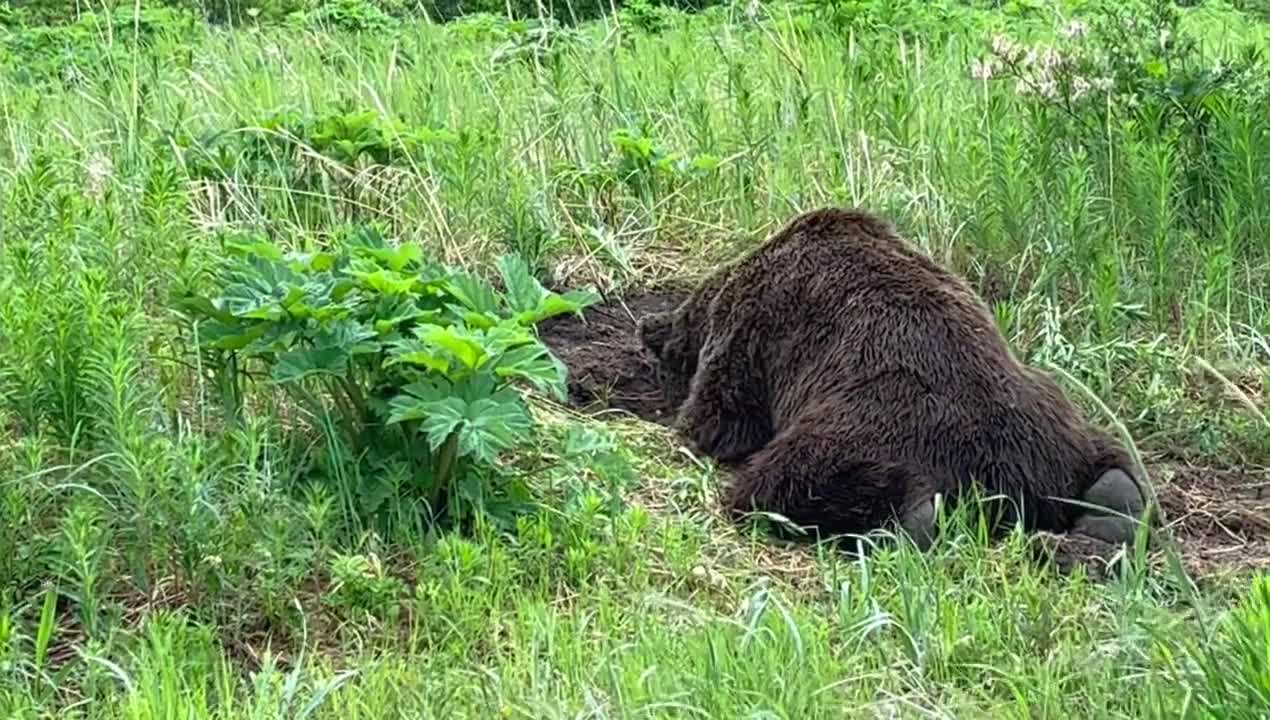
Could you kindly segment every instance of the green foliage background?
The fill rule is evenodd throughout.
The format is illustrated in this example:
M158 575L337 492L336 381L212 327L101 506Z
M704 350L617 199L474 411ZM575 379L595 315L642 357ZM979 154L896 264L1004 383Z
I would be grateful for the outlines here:
M1265 56L1270 30L1251 3L1110 1L724 3L694 13L635 1L594 22L568 24L505 6L435 24L412 7L343 0L315 5L0 4L0 717L116 718L683 717L1262 718L1269 699L1264 489L1270 460L1270 124ZM989 544L971 517L957 514L929 554L885 540L863 560L826 544L786 545L715 512L725 471L687 451L671 432L613 413L585 416L559 403L559 376L518 318L560 289L596 286L611 298L666 281L692 280L752 247L796 211L826 204L864 206L891 216L921 250L971 279L1020 358L1058 370L1089 416L1132 438L1178 520L1151 553L1135 546L1105 583L1038 564L1027 536ZM438 391L498 344L478 329L513 323L535 383ZM351 237L375 238L364 267L337 282L372 289L354 302L327 275ZM439 474L471 504L454 518L419 511ZM274 334L232 363L203 331L221 324L222 338ZM474 462L450 476L430 453L453 439ZM404 323L439 296L464 309ZM387 358L419 361L405 378Z

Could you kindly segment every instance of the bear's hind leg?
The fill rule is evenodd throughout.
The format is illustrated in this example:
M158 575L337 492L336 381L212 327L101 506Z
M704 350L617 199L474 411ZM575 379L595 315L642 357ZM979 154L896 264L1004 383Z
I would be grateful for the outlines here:
M735 518L750 512L769 512L783 516L796 525L818 533L822 537L847 534L866 534L895 522L922 549L929 547L935 532L935 508L932 495L920 480L920 475L897 463L853 459L842 456L842 449L852 445L835 439L786 431L750 458L739 471L734 484L725 495L724 507Z
M1145 510L1145 501L1140 487L1129 474L1117 467L1103 472L1095 483L1086 490L1081 499L1083 503L1096 506L1101 509L1081 507L1077 518L1072 527L1073 531L1113 544L1127 544L1133 541L1138 523Z

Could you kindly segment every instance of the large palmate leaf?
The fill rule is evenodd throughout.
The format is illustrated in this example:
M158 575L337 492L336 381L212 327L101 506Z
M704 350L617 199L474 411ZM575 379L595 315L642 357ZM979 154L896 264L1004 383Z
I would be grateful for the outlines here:
M518 256L509 255L499 258L498 265L506 290L507 303L519 323L528 326L557 315L578 311L598 301L600 297L591 291L571 291L562 295L548 290L534 277L528 265Z
M173 306L179 311L195 319L211 318L224 323L231 323L235 320L233 314L219 306L210 299L206 297L187 294L174 299Z
M469 370L474 370L484 362L488 355L480 334L457 327L435 326L427 326L420 334L420 339L426 344L443 350Z
M362 248L361 252L368 254L386 268L396 272L404 272L407 267L420 264L423 260L423 253L421 248L414 244L406 244L395 248Z
M472 454L479 460L486 463L493 462L499 452L513 447L525 439L532 428L532 422L519 395L514 390L506 389L488 398L469 404L464 426L460 436L460 446L462 454Z
M590 291L570 291L564 294L546 293L536 306L518 313L516 318L519 323L526 326L534 325L544 320L555 316L579 311L599 301L599 295Z
M403 339L392 344L390 355L386 362L386 366L404 364L426 369L444 375L449 375L451 364L449 358L438 352L435 347L416 339Z
M349 362L353 357L377 352L381 349L374 330L348 319L336 322L314 334L312 347L295 349L279 354L271 374L274 380L281 383L294 382L316 375L327 375L344 376L348 371Z
M381 268L370 272L350 270L350 273L360 278L365 288L379 294L386 295L408 295L416 292L418 279L414 275Z
M271 376L276 382L283 383L296 382L315 375L326 375L343 376L347 371L349 355L345 348L335 347L294 350L280 354L271 372Z
M377 332L373 329L366 326L354 320L345 318L331 323L313 335L313 342L315 347L324 348L338 347L343 349L351 356L370 354L378 352L381 348L381 344L377 340Z
M238 283L226 288L221 297L222 307L236 318L256 320L279 320L287 314L280 304L281 297L286 291L281 288L262 288L255 284Z
M508 304L513 312L519 313L531 310L539 306L547 292L533 275L529 267L519 255L507 255L500 258L497 263L500 274L503 280Z
M563 401L566 397L565 392L566 368L545 346L535 344L517 347L502 354L494 365L493 371L498 377L508 379L517 378L525 380L540 390L551 394L558 400Z
M498 298L490 286L477 277L466 272L456 271L451 276L445 287L446 291L468 309L478 313L494 315L498 313L500 307Z
M276 321L278 322L259 323L255 326L262 330L245 346L240 349L245 353L251 355L270 355L286 351L296 343L296 339L303 334L304 326L303 321L289 320Z
M531 420L519 395L511 388L504 388L486 397L470 400L457 395L421 397L413 394L404 394L392 400L389 424L420 420L420 427L433 451L439 449L452 434L458 432L459 457L471 455L483 462L493 462L499 452L512 447L526 436L532 426Z
M198 341L200 346L219 350L232 351L242 350L257 340L269 330L270 326L266 324L245 324L236 320L229 322L223 322L219 320L212 320L202 323L198 328Z

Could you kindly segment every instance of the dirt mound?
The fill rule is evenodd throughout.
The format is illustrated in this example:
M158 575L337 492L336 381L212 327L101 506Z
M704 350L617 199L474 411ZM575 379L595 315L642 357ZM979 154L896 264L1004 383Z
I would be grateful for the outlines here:
M667 424L673 419L673 408L668 407L662 395L651 360L638 340L636 329L638 319L644 315L669 310L678 305L687 295L686 291L658 290L628 294L624 299L614 299L588 308L581 318L571 315L554 318L542 324L540 331L542 339L567 367L570 399L578 407L590 410L613 409L626 411L651 422Z
M591 411L622 410L653 423L668 424L673 418L673 410L664 402L651 360L637 339L636 324L641 315L672 309L688 295L686 289L641 291L588 308L583 317L565 316L552 319L541 326L542 339L568 367L570 401L578 408ZM1270 570L1270 469L1235 471L1162 463L1148 466L1169 527L1181 547L1189 571L1199 578L1220 571ZM1043 544L1072 562L1082 562L1087 557L1107 554L1106 548L1071 546L1080 539L1050 537Z

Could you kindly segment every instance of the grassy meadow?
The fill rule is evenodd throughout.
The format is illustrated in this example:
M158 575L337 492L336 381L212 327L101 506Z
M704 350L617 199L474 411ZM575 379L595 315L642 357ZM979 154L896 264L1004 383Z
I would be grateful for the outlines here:
M477 14L444 24L377 14L350 0L339 22L226 27L139 3L47 28L0 15L0 717L22 718L1260 718L1270 713L1270 554L1270 419L1270 57L1270 18L1253 3L944 2L731 5L690 14L640 3L574 28ZM331 366L281 367L283 355L208 347L208 327L294 320L272 309L290 286L324 299L341 319L362 309L322 282L349 237L377 237L375 269L350 282L400 298L420 255L497 284L503 256L516 257L546 288L592 288L604 298L698 276L745 251L797 212L824 205L863 206L886 214L923 250L972 279L1019 356L1053 371L1090 416L1133 439L1166 510L1160 543L1133 551L1107 581L1038 564L1024 535L990 544L967 518L928 553L886 543L864 559L813 543L789 544L720 517L713 499L726 473L690 453L664 428L616 413L584 414L548 392L524 391L527 420L495 392L506 428L469 415L438 427L446 398L409 417L397 446L396 424L359 427L393 368L337 377ZM451 476L463 499L432 515L410 482ZM241 265L244 245L306 263L301 281L264 262ZM230 298L236 314L192 321L190 298ZM282 324L271 343L316 337ZM260 273L227 286L227 265ZM366 317L394 323L384 299ZM420 466L412 452L436 435ZM417 372L439 372L432 354Z

